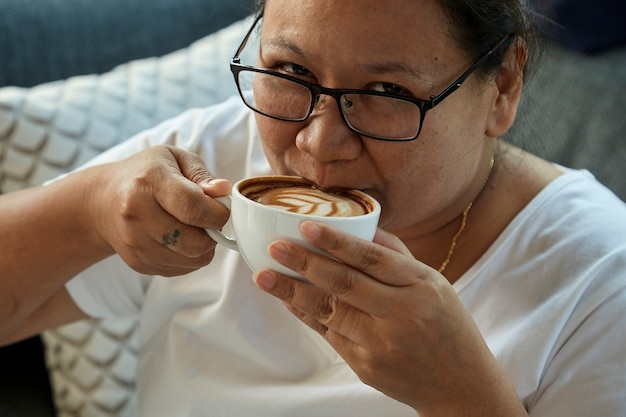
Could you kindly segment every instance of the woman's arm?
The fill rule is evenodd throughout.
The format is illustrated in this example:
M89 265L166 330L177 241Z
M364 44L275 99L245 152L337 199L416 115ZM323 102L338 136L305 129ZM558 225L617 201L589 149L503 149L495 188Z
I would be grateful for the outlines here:
M49 185L0 196L0 235L2 239L0 257L0 342L14 339L35 321L31 331L24 331L24 335L80 318L82 314L70 300L64 289L65 283L87 267L117 252L130 267L144 274L173 276L184 274L207 264L212 260L215 245L203 228L220 228L228 218L228 211L210 196L226 195L231 185L226 181L214 180L199 157L172 147L158 145L123 161L97 166L72 174Z
M88 170L79 175L73 175L45 187L37 187L0 196L0 228L2 239L0 258L0 339L13 332L32 314L63 288L65 282L90 265L112 254L113 250L90 226L85 208L91 175Z
M302 234L310 243L334 257L328 258L289 241L278 241L270 244L269 251L275 260L306 277L313 285L269 271L258 271L255 276L256 283L262 289L280 299L294 315L323 336L344 359L362 381L389 396L410 406L422 417L483 416L529 417L511 382L492 354L472 318L463 306L449 282L435 270L417 261L398 238L379 229L372 243L348 235L321 224L305 221L301 227Z

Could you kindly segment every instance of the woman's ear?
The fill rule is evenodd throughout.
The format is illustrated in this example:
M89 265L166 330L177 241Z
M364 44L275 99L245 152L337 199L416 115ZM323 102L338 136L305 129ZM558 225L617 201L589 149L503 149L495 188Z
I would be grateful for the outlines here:
M505 56L502 64L495 77L495 84L497 91L486 133L490 137L499 137L508 131L514 122L521 95L523 84L523 71L527 56L527 50L525 45L521 40L510 47Z

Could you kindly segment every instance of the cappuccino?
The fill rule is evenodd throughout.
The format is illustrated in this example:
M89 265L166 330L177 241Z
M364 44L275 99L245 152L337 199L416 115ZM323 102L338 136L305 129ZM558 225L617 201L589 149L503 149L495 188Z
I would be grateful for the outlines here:
M375 234L381 211L380 205L374 198L359 190L349 190L334 192L324 192L303 178L288 176L261 176L240 180L233 185L231 196L217 198L222 204L231 209L230 225L233 231L230 236L219 230L207 229L208 234L217 242L232 250L240 251L244 259L253 271L264 269L271 269L292 277L305 280L302 276L274 260L269 254L267 248L276 240L286 239L299 244L315 252L327 255L315 247L301 235L300 228L303 221L312 219L346 233L362 239L372 241Z
M336 217L347 217L368 214L373 210L373 204L365 198L355 192L348 191L334 192L324 192L304 180L297 179L291 180L278 180L274 179L266 180L259 180L246 183L240 190L243 195L250 199L259 203L289 212L315 216Z

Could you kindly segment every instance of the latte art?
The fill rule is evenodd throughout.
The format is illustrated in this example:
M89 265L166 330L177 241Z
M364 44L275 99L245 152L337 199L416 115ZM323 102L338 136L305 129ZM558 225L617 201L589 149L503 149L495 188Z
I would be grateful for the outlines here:
M288 276L305 281L305 277L273 259L267 248L276 240L288 240L302 246L323 256L331 256L313 245L302 235L301 226L304 221L312 220L357 238L372 241L375 235L382 208L375 198L358 189L338 188L332 190L321 190L313 183L301 177L282 175L266 175L246 178L238 181L233 185L231 195L216 199L230 210L229 226L226 233L220 230L205 229L213 240L229 249L240 252L244 260L253 271L271 269Z
M371 210L371 205L355 194L348 192L324 192L312 186L303 185L292 185L261 186L256 189L249 189L244 193L247 197L262 204L290 212L317 216L336 217L347 217L368 214Z

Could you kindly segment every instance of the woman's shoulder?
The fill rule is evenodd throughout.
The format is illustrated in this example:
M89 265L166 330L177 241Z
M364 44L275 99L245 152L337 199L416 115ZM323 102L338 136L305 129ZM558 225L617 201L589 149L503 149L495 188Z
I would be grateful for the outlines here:
M575 224L607 224L613 232L626 228L626 204L610 190L596 179L591 172L584 169L574 169L553 165L562 173L545 186L529 203L520 214L524 217L532 216L536 219L543 217L552 221L559 219L563 222L575 220Z
M498 194L493 197L499 201L490 208L493 220L498 222L498 210L507 212L499 231L482 257L473 267L488 266L504 270L532 265L544 272L555 267L554 274L564 271L564 265L584 270L599 259L613 259L620 263L626 261L626 205L620 198L594 178L589 171L571 169L547 162L530 154L508 158L508 165L503 165Z
M600 217L596 214L611 212L626 214L626 204L610 190L596 179L589 170L568 168L542 159L513 147L509 147L503 158L504 167L502 177L502 200L517 200L516 215L511 218L523 217L527 213L532 212L535 219L540 216L552 216L565 217L583 214L589 218ZM626 216L615 221L626 226Z
M594 178L590 171L570 169L550 163L559 174L542 186L508 223L479 260L472 266L457 284L458 290L472 283L478 286L501 286L519 291L524 288L531 292L544 288L548 297L550 292L570 287L583 288L595 288L607 297L618 287L623 288L626 284L626 204L611 191Z
M512 219L494 243L491 251L508 251L507 259L530 262L532 257L544 259L548 256L554 265L577 264L584 269L586 264L594 264L599 258L607 259L611 257L626 259L626 204L610 190L598 181L589 171L566 168L555 164L549 164L559 173L539 190Z

